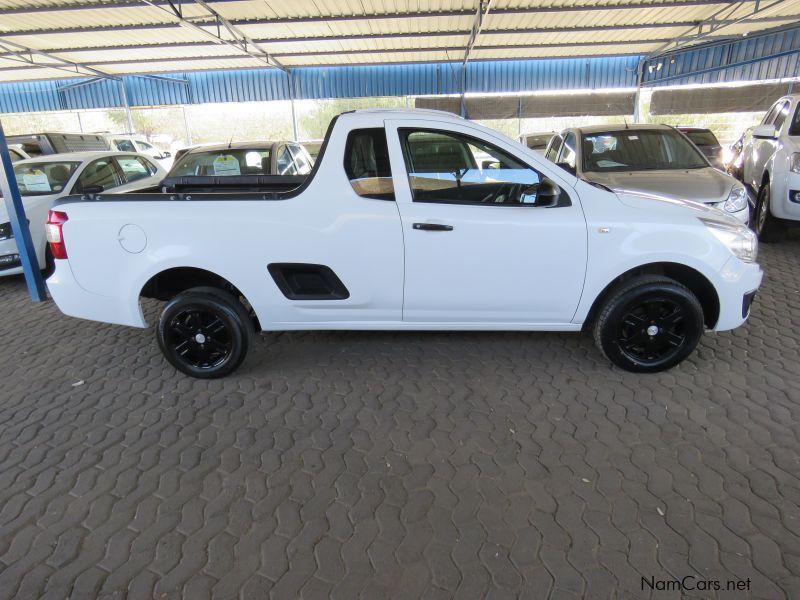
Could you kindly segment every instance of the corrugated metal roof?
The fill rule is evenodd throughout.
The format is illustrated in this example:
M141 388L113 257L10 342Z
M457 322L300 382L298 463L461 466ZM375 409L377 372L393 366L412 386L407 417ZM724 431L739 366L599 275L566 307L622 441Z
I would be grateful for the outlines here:
M666 55L644 62L643 83L651 85L670 85L716 83L731 81L761 80L800 77L800 26L792 29L773 33L750 36L732 42L711 44Z
M212 11L192 2L125 0L0 0L0 41L44 52L59 60L76 62L110 74L120 74L258 67L264 65L264 58L249 56L241 45L219 43L212 36L219 35L228 43L236 37L217 20L223 17L264 51L288 66L348 65L458 60L464 55L479 3L473 0L206 0ZM678 43L689 43L702 27L704 42L796 23L800 20L800 4L792 0L772 4L755 0L494 0L471 53L471 60L517 59L620 54L648 54ZM64 77L64 71L53 67L53 59L34 57L40 68L23 63L8 50L0 53L0 81ZM172 4L180 8L181 14L173 13ZM181 17L202 29L182 23Z

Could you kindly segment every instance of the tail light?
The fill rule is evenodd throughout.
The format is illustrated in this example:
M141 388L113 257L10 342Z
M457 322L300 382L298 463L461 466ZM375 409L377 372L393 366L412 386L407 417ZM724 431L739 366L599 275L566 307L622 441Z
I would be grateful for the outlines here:
M61 211L49 210L48 219L46 225L46 236L49 243L52 255L56 259L68 259L67 252L64 240L62 226L68 219L67 213Z

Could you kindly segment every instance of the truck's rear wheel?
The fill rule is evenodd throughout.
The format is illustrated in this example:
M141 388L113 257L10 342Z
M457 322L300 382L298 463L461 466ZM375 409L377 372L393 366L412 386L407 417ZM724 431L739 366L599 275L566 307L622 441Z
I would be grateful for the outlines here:
M245 358L250 346L254 330L251 319L241 302L231 294L223 290L213 288L200 287L190 289L177 295L165 305L155 330L159 346L166 359L181 372L197 378L217 378L226 376L236 370Z
M783 241L785 235L785 223L772 215L770 206L771 200L771 192L769 180L762 185L759 191L755 207L753 218L753 229L760 241L767 243Z
M594 336L597 345L604 355L616 365L628 371L637 372L657 372L671 368L686 358L695 348L704 330L703 309L693 293L684 286L667 277L645 275L633 279L620 286L605 302L595 323Z

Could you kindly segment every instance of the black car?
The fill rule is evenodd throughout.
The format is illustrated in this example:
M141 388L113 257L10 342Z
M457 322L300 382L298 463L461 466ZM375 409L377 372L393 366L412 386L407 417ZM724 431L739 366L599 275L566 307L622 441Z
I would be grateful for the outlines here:
M718 168L724 170L724 166L722 152L722 147L712 131L706 128L686 127L681 126L676 128L686 135L706 157L713 166Z

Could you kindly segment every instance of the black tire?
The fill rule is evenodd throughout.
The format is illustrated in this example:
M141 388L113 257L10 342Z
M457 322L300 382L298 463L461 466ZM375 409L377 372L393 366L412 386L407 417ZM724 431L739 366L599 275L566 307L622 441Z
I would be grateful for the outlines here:
M786 228L784 222L774 216L771 212L771 193L769 181L766 181L759 190L752 219L752 229L756 234L760 241L767 243L780 242L785 238Z
M686 287L667 277L652 275L643 275L625 282L612 292L602 306L594 325L594 339L601 352L615 365L627 371L643 373L657 372L669 369L682 361L694 351L704 330L703 310L696 296Z
M245 359L251 345L254 331L251 317L238 299L228 292L217 288L197 287L178 294L165 305L156 327L156 335L159 347L167 360L178 370L193 377L207 379L224 377L235 371Z

